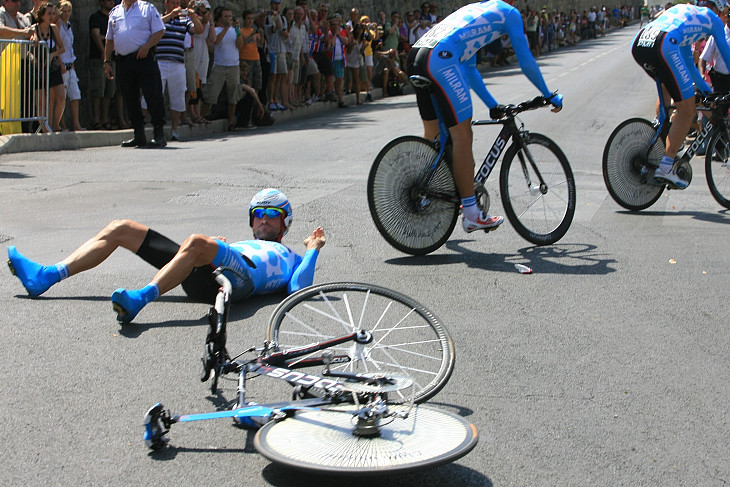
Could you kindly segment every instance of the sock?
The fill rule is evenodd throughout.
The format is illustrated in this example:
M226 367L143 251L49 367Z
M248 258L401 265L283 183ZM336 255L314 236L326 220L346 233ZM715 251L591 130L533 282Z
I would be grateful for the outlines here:
M672 170L674 162L674 158L665 155L665 156L662 157L659 168L666 173L670 173Z
M465 218L470 220L475 221L479 218L479 210L476 204L476 196L470 196L472 197L462 198L462 211Z
M67 267L64 263L60 262L53 267L48 269L54 269L56 270L54 271L58 273L58 280L57 282L65 279L69 277L69 272Z
M143 300L145 304L157 299L161 295L158 287L156 283L151 283L146 286L142 288L138 291L140 296Z

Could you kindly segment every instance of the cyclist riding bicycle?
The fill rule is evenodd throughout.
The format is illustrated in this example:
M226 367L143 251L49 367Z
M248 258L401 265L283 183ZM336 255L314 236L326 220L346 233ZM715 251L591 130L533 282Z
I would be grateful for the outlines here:
M730 66L730 48L725 38L723 22L719 16L727 6L726 0L706 0L707 8L682 3L667 10L659 17L642 28L635 38L632 47L632 54L636 61L649 75L660 83L664 99L672 98L676 107L672 119L672 124L667 137L664 155L654 175L655 182L683 189L689 185L688 181L681 178L673 171L674 160L697 114L695 98L695 87L704 94L708 94L712 91L695 66L691 48L694 43L709 36L713 37L724 61Z
M433 27L416 42L408 57L407 70L409 76L418 75L432 80L431 90L423 87L415 87L419 110L424 126L424 137L429 140L435 139L439 133L437 114L431 98L433 94L453 142L453 171L456 185L462 200L463 214L463 228L467 232L497 228L505 220L500 216L491 216L478 210L474 189L474 163L472 147L473 137L471 126L472 104L469 89L473 89L484 103L489 107L492 118L500 118L497 101L489 93L477 68L475 55L480 48L508 34L522 71L554 107L552 111L557 112L562 108L562 96L550 92L531 53L524 32L524 22L518 9L501 0L489 0L485 2L471 4L461 8Z
M191 235L180 245L140 223L130 220L115 220L58 264L51 266L40 265L20 254L14 246L8 247L8 263L12 271L21 281L30 296L39 296L61 280L97 266L105 260L119 247L126 248L160 270L149 285L137 290L116 289L112 296L118 321L125 323L131 322L145 305L180 284L188 296L197 301L213 302L219 287L212 273L219 266L234 269L238 274L227 271L224 273L233 286L232 301L238 301L250 296L284 290L289 294L312 284L317 257L326 240L322 227L317 228L304 241L307 251L302 257L280 242L293 221L292 208L286 195L277 189L268 188L257 193L250 202L248 216L254 239L228 244L223 237L210 237L198 234Z

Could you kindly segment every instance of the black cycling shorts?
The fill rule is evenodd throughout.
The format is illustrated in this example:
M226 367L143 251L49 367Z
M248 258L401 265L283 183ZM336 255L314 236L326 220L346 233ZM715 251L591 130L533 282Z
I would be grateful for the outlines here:
M429 60L433 49L425 47L420 47L416 48L412 48L409 53L406 70L408 76L419 75L432 80L432 84L430 88L419 88L414 86L420 115L422 120L431 121L438 119L431 95L434 95L440 112L447 127L453 127L459 123L452 103L448 94L444 92L442 85L433 79L429 69Z
M681 101L695 95L691 77L688 72L688 68L683 62L675 39L667 37L667 32L644 29L637 35L632 46L632 54L637 63L644 69L647 74L665 86L674 101ZM664 102L669 104L669 99Z
M151 229L149 229L142 244L136 254L154 267L160 269L172 260L179 250L181 246L168 238ZM219 287L212 274L215 269L212 265L195 267L190 275L182 282L183 289L190 298L196 301L214 303Z

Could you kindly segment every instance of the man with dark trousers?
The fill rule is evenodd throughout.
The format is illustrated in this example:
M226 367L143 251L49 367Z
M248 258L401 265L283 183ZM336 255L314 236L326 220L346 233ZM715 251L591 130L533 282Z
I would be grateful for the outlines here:
M154 48L164 34L164 24L156 8L151 4L142 0L124 0L110 11L104 54L104 70L107 78L113 79L112 61L112 52L116 53L117 80L134 130L134 137L122 143L122 147L165 147L166 143L163 130L165 119L165 112L160 71L155 58ZM144 130L144 118L139 95L140 89L145 98L154 128L153 138L148 144Z

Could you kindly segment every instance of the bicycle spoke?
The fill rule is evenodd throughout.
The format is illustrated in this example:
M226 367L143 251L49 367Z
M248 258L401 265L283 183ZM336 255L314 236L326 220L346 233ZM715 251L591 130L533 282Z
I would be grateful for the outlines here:
M417 303L398 293L371 285L335 283L314 286L291 296L281 303L272 316L269 328L269 339L280 346L289 348L300 347L342 335L343 327L362 329L373 337L370 343L347 342L330 348L338 355L347 355L350 361L330 365L332 370L362 373L378 371L383 373L396 372L408 375L414 382L414 390L394 397L404 403L411 397L421 400L441 388L453 369L453 344L443 328L431 313Z

